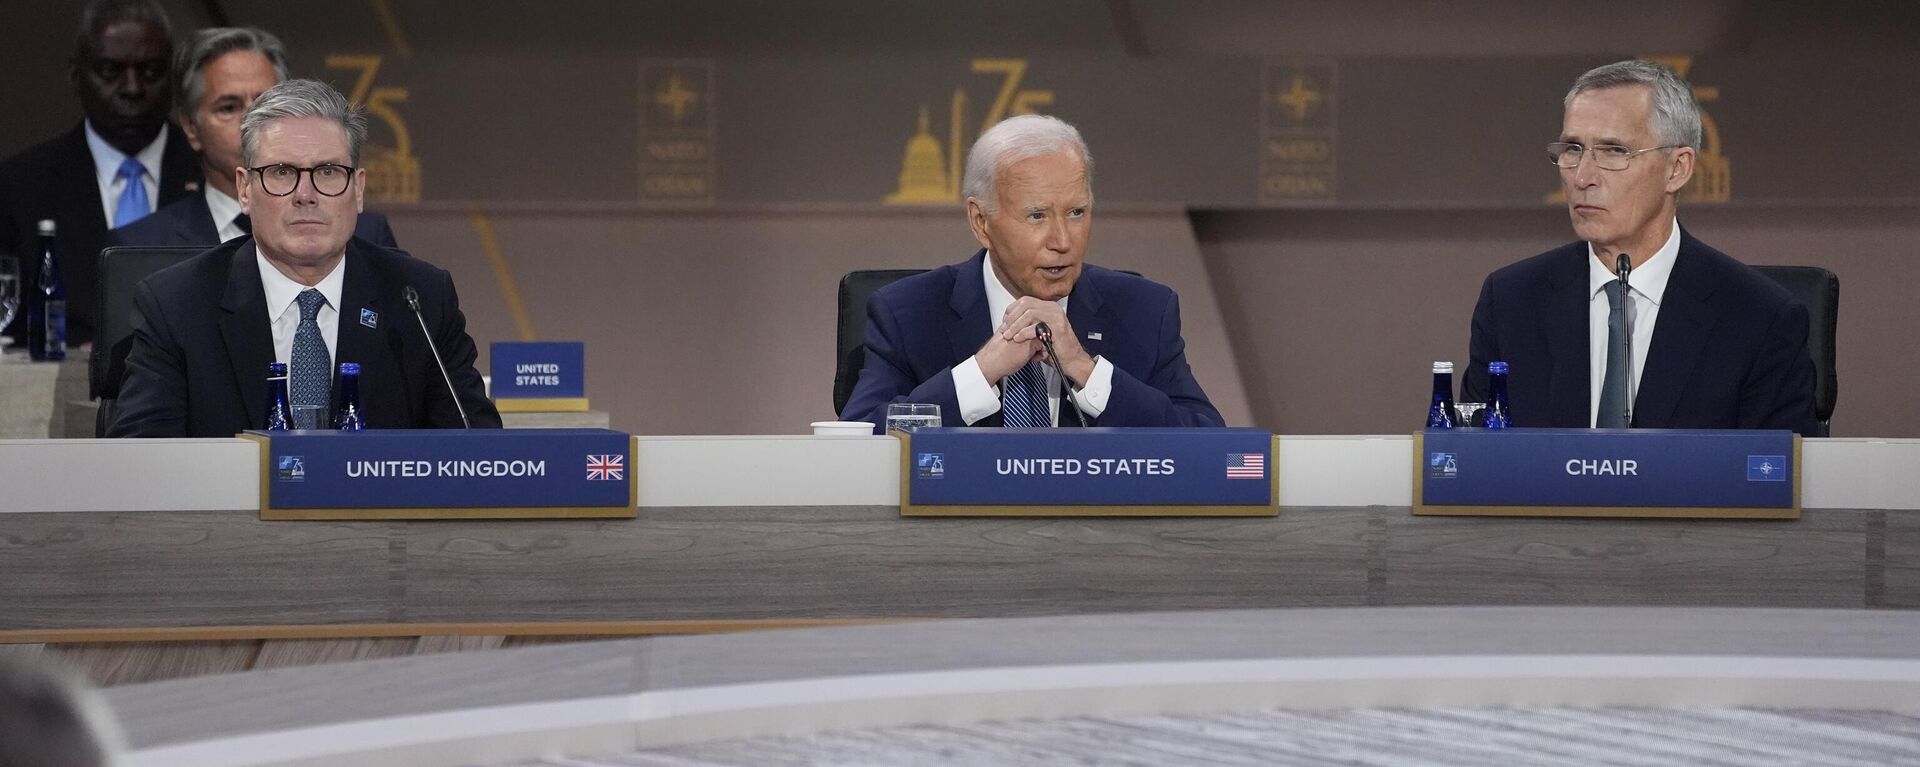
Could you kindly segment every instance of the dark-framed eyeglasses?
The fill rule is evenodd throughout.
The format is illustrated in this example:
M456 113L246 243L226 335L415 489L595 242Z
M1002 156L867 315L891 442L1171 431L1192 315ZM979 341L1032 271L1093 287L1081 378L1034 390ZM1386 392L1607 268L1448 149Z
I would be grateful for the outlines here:
M315 191L324 196L338 196L346 192L357 168L336 164L324 164L312 167L300 167L283 164L274 164L247 169L259 178L263 191L272 196L288 196L296 189L303 174L308 175Z
M1676 148L1681 145L1666 145L1637 150L1617 145L1599 145L1588 147L1578 143L1554 142L1546 146L1551 162L1563 169L1573 169L1578 167L1586 154L1591 153L1595 163L1600 169L1616 171L1627 169L1634 158L1647 152Z

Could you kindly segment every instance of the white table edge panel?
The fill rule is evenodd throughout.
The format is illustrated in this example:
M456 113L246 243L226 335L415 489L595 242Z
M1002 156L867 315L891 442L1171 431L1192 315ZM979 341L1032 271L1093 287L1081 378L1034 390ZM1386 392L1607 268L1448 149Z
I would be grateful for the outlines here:
M635 436L632 462L639 507L898 506L900 498L899 442L887 436L689 436ZM259 508L259 456L254 442L237 438L148 440L36 439L0 440L0 476L10 494L1 512L242 510ZM1412 502L1411 435L1335 436L1280 436L1276 459L1281 507L1407 506ZM1833 438L1805 440L1802 458L1802 507L1812 509L1920 510L1920 439Z

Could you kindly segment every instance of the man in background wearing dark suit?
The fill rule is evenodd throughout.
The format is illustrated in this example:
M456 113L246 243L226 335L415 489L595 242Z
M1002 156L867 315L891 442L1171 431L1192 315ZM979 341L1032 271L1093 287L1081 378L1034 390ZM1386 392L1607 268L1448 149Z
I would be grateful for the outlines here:
M1574 233L1582 240L1498 270L1486 279L1473 318L1464 399L1485 401L1488 362L1510 363L1509 391L1516 425L1548 427L1812 429L1815 373L1808 345L1808 309L1771 280L1694 238L1676 222L1676 198L1692 176L1702 123L1690 86L1666 68L1648 61L1625 61L1593 69L1578 78L1565 99L1562 133L1547 151L1559 169ZM1623 255L1632 265L1625 289L1614 273Z
M177 125L198 154L206 185L203 194L195 194L161 208L147 218L110 232L110 245L213 246L249 233L250 221L240 210L234 172L241 164L239 122L258 94L287 78L284 47L274 35L256 28L225 27L198 30L187 40L174 64ZM385 217L375 212L362 212L354 236L389 248L398 246Z
M197 192L202 178L190 145L178 131L168 129L166 117L172 103L170 72L172 54L171 27L163 10L151 0L93 0L84 9L69 76L85 115L82 124L60 137L28 149L0 163L0 249L20 256L25 286L36 284L38 273L38 221L51 218L58 226L55 245L69 297L69 343L79 345L92 341L98 308L97 259L111 229L142 219L156 208ZM16 323L15 333L24 334L23 323Z
M478 353L466 330L451 277L443 269L351 236L364 199L365 171L357 167L367 132L366 117L324 82L291 79L262 92L241 123L242 167L235 174L241 209L251 217L253 232L148 277L136 290L128 373L108 436L227 436L266 424L268 364L285 361L296 418L306 408L329 413L337 363L354 362L361 366L360 403L370 428L459 428L462 407L474 426L498 427L502 423L473 364ZM450 393L419 324L425 321L453 379ZM422 321L414 319L406 294L417 290Z
M1091 157L1077 129L1057 118L1026 114L1005 120L982 134L969 153L964 180L969 225L983 249L968 260L904 279L877 291L869 301L865 365L841 417L883 425L888 403L939 403L945 426L1222 426L1223 420L1191 373L1183 352L1177 297L1172 290L1140 277L1083 264L1092 223ZM1060 365L1052 367L1037 336L1040 322L1050 329Z

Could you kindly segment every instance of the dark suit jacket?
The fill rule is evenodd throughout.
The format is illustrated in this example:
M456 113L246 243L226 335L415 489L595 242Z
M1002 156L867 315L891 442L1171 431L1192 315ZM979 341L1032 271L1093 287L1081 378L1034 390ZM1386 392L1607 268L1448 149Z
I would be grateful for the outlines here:
M204 192L194 194L158 209L146 218L108 234L108 245L167 246L192 246L211 247L221 243L217 228L213 222ZM385 215L368 211L358 215L354 236L385 248L399 248Z
M263 427L267 398L266 372L275 355L253 238L234 240L147 277L136 290L128 373L108 436L225 436ZM401 295L405 285L418 289L423 312L474 427L500 427L501 421L473 365L478 352L467 333L450 274L405 254L355 239L348 243L334 361L361 364L360 396L370 428L459 428L461 422L416 321ZM377 314L372 328L361 320L363 308Z
M903 279L877 291L867 304L866 363L841 417L884 425L886 405L895 401L940 404L944 426L963 426L951 370L984 346L997 322L991 317L982 276L984 249L968 260ZM1225 423L1192 375L1184 355L1177 296L1172 290L1140 277L1087 265L1071 294L1066 314L1083 347L1092 355L1104 357L1115 367L1110 398L1102 415L1088 426L1221 426ZM1078 409L1063 398L1061 424L1072 425ZM1001 412L974 425L1003 426Z
M38 221L49 218L57 222L56 249L69 298L69 343L88 343L94 338L99 296L98 255L107 242L109 223L103 210L93 159L82 124L62 136L23 151L0 164L0 251L10 251L20 258L26 287L36 284L39 272ZM156 210L199 191L202 178L198 157L179 129L169 125L161 167ZM24 321L12 332L23 335Z
M1808 347L1809 317L1806 307L1773 281L1692 237L1683 228L1677 256L1662 301L1645 361L1633 410L1633 427L1789 429L1804 433L1813 426L1814 367ZM1470 363L1462 386L1465 400L1485 401L1488 362L1502 360L1510 363L1509 392L1517 426L1585 428L1590 425L1589 253L1585 242L1576 242L1496 271L1486 279L1472 320Z

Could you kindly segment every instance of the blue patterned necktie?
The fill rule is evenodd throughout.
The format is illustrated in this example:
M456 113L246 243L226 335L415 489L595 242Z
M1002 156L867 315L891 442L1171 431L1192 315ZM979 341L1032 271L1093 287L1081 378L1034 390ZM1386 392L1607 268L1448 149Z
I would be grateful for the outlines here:
M1003 379L1003 410L1005 414L1004 422L1007 427L1026 428L1053 427L1050 404L1045 387L1046 374L1040 362L1035 361Z
M316 320L317 312L327 301L318 289L308 288L299 294L298 299L301 315L294 337L290 357L291 403L297 415L303 406L317 406L322 414L326 412L331 388L331 358ZM300 428L319 427L318 423Z
M126 181L115 210L112 228L116 229L144 218L152 211L144 182L146 169L136 157L127 157L119 167L117 177Z
M1625 308L1626 298L1623 294L1622 283L1617 279L1605 284L1605 290L1609 303L1608 328L1608 345L1605 370L1595 428L1628 428L1624 410L1628 394L1628 362L1631 340L1628 335L1625 320Z

